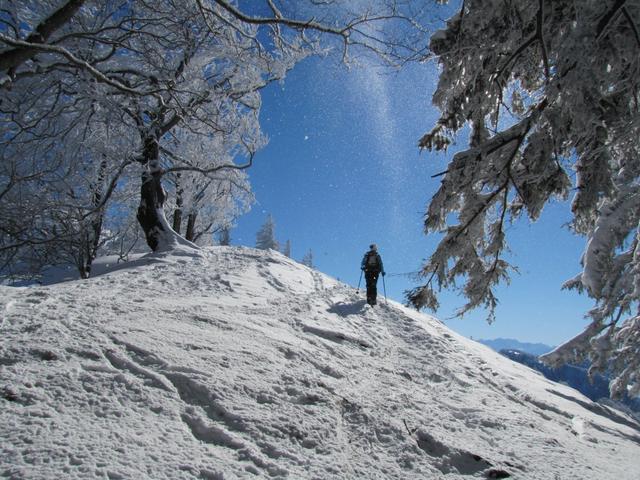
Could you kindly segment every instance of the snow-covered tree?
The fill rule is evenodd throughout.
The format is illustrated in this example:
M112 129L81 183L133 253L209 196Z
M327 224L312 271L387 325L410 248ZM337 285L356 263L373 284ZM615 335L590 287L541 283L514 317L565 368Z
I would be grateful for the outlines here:
M310 268L314 268L313 259L313 253L311 249L309 249L309 250L303 257L301 261L302 264L307 266Z
M275 223L271 214L269 214L265 222L259 230L256 235L256 248L265 250L269 249L278 250L279 248L279 244L275 237Z
M252 122L243 121L240 125L228 125L228 133L223 133L210 137L201 138L188 132L176 132L172 141L167 147L167 160L177 162L177 171L167 168L170 173L166 175L168 185L171 189L167 204L167 210L173 211L172 229L189 240L201 245L212 240L212 234L227 225L232 224L234 220L247 211L253 201L253 195L246 174L240 169L223 168L219 171L214 170L216 165L223 167L233 164L233 154L235 146L243 135L248 138L247 124L258 133L257 119L251 115ZM204 174L189 169L200 166L204 169L208 167L211 172ZM179 169L185 158L189 158L188 169Z
M571 230L586 237L581 273L564 286L586 292L597 303L589 313L592 322L583 333L545 357L552 364L591 358L594 370L607 370L615 375L612 392L616 396L629 388L633 394L640 394L640 320L638 309L640 290L640 249L638 245L638 226L640 218L640 111L638 101L640 94L640 2L619 0L538 0L464 0L458 14L448 20L446 27L432 36L430 46L442 69L433 102L442 112L434 128L420 139L420 148L445 150L461 127L470 126L469 148L456 154L443 173L440 188L431 200L425 216L425 232L444 232L441 241L421 272L427 283L407 293L414 306L437 308L436 288L455 287L455 279L462 279L461 290L467 300L460 313L481 305L489 309L490 321L497 301L493 289L498 282L508 280L512 268L503 257L508 244L505 226L525 213L532 222L538 218L545 204L553 198L566 198L573 191Z
M290 258L291 258L291 241L288 239L285 244L282 253L286 256Z
M260 90L271 82L282 79L290 68L310 54L326 52L328 47L340 46L344 60L354 51L371 53L390 62L399 62L411 57L422 49L414 34L421 33L415 20L420 11L411 10L406 2L380 1L360 9L338 2L264 0L241 6L228 0L161 0L154 2L143 0L106 1L90 0L27 0L3 4L0 37L0 94L27 92L36 81L41 91L50 94L19 106L39 121L56 122L60 109L47 110L46 102L65 102L112 110L114 116L128 126L134 146L121 152L121 162L135 162L140 168L140 199L137 216L150 248L154 251L173 247L179 240L164 212L167 196L162 179L170 173L193 172L206 176L249 167L262 141L258 128L236 128L244 121L248 127L260 108ZM203 140L220 135L236 138L228 163L203 163L171 149L172 136L177 128L187 131ZM6 109L1 112L11 122L14 111ZM177 211L182 208L176 198ZM83 128L79 121L74 128Z
M120 151L120 164L137 163L142 169L141 194L137 217L145 232L148 244L155 250L172 246L175 236L164 216L165 191L161 181L164 176L180 173L190 189L181 189L186 196L175 200L188 203L187 233L193 240L206 239L217 226L230 220L246 209L252 199L248 184L240 170L249 167L254 153L264 143L256 120L260 103L257 90L275 79L281 78L290 66L306 55L307 49L294 41L276 53L262 52L251 39L251 28L239 29L219 17L215 24L207 20L214 12L205 13L193 2L138 2L112 3L74 2L83 4L56 29L49 28L53 18L60 18L60 11L53 9L53 2L26 3L7 17L15 22L15 39L0 37L10 48L0 52L0 65L7 65L2 105L7 131L16 133L5 137L5 153L13 155L12 145L23 145L25 136L32 145L40 138L40 149L45 149L56 137L61 148L69 148L69 136L79 137L88 131L85 122L98 112L107 111L123 125L133 143ZM48 28L52 40L57 35L64 39L49 48L42 44L42 35L20 40L22 23L31 20L35 32ZM92 168L113 169L101 156L88 152L80 159L85 163L80 169ZM22 177L35 178L41 162L33 162L35 170L20 172ZM175 142L182 132L188 132L190 142ZM66 49L82 49L82 62ZM9 171L6 184L15 191L14 182ZM48 8L55 12L43 18L39 14ZM95 204L104 212L104 197ZM73 2L60 2L62 11ZM65 172L61 166L53 174L59 176ZM72 65L64 65L60 58L71 60ZM60 196L56 192L48 191L50 197ZM13 101L22 95L27 101ZM179 153L171 147L180 144ZM38 75L50 68L49 75ZM12 63L16 56L23 62ZM98 73L91 65L100 65ZM120 54L112 55L117 46Z
M226 225L221 228L218 233L218 245L224 246L228 246L231 245L231 230L230 226Z
M82 277L89 276L92 262L102 241L101 237L108 199L115 195L120 196L116 189L117 182L131 169L132 160L121 157L121 152L132 147L131 137L123 124L109 112L82 98L73 99L59 93L53 95L50 86L35 77L24 82L29 88L3 91L0 107L0 122L4 135L0 142L0 250L0 270L3 274L36 275L47 266L70 263L76 265Z

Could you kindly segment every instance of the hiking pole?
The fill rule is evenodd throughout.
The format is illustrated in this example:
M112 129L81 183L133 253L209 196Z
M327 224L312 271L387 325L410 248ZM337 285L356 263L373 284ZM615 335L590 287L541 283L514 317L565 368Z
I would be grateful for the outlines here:
M386 291L385 279L385 275L382 275L383 285L384 294L385 298L385 304L388 304L387 296Z
M362 273L363 271L361 270L360 276L358 284L357 291L359 294L359 289L362 277Z

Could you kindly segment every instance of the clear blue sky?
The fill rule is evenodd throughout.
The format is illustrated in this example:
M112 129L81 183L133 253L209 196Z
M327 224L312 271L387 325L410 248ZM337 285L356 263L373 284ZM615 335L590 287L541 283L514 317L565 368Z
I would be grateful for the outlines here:
M463 133L458 139L459 144L444 155L418 151L417 141L433 124L439 112L429 103L438 76L434 65L413 65L396 74L369 68L346 69L330 59L313 58L297 66L282 84L271 85L263 93L262 126L269 139L269 145L256 155L255 166L248 172L258 202L251 212L239 219L237 228L232 231L232 244L254 246L256 233L270 212L275 218L277 239L283 244L288 238L292 244L292 256L299 260L311 248L317 269L354 286L358 283L360 261L369 244L377 242L388 274L415 272L436 247L437 238L423 235L422 223L425 206L438 187L439 181L430 176L443 170L455 150L464 146L468 138ZM592 304L587 298L560 289L563 282L577 273L584 242L562 226L570 219L568 203L557 203L546 207L541 220L533 225L526 220L511 227L512 259L521 270L511 283L500 288L496 323L487 325L484 311L472 312L460 320L448 319L464 301L453 294L443 293L438 317L461 334L475 338L507 337L556 345L579 333L586 324L583 315ZM417 284L411 277L386 275L386 288L389 298L404 302L403 292Z

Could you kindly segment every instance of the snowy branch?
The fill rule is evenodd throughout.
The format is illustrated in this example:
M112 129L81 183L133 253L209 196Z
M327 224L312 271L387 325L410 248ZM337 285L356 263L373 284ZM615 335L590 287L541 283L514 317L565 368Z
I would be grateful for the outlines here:
M60 46L35 43L12 39L1 33L0 34L0 41L12 46L21 48L27 50L59 54L67 59L75 66L86 71L97 80L124 92L137 96L152 95L161 100L161 98L156 91L152 91L142 92L136 89L131 88L119 82L108 77L89 63L78 58L72 53L66 49Z
M162 170L162 174L182 172L196 172L206 176L212 173L227 169L234 170L244 170L250 168L253 164L253 160L254 154L250 152L248 161L243 164L230 164L218 165L207 168L203 168L190 164L190 162L180 157L174 153L162 147L161 151L180 163L182 165L168 168Z
M419 140L420 148L445 150L462 126L471 125L470 147L455 154L446 169L431 176L444 177L425 214L425 231L445 233L421 271L426 283L408 292L408 298L417 308L438 306L436 288L457 288L467 301L458 314L480 305L487 307L490 321L497 301L491 289L499 281L508 281L511 267L499 257L507 245L504 222L516 220L525 212L533 222L538 219L546 203L555 197L566 199L573 190L571 230L586 237L581 273L565 285L588 294L596 303L588 314L593 324L549 358L592 360L593 370L606 370L615 376L613 395L629 389L640 392L640 353L640 300L639 197L637 183L640 173L639 152L640 112L637 108L640 91L637 73L640 69L639 37L634 18L638 12L638 3L619 0L581 2L580 9L569 0L527 2L522 0L512 2L465 0L463 10L447 22L447 27L432 37L430 45L441 66L440 80L432 101L442 112L433 129ZM512 124L499 119L503 111L511 113ZM462 288L456 285L455 278L465 279ZM490 120L492 131L484 124Z
M12 72L19 66L26 61L30 59L41 50L32 46L37 43L41 44L47 41L53 33L67 23L71 18L83 4L86 0L69 0L49 16L43 20L27 38L25 42L21 43L7 43L5 35L0 34L0 40L16 48L5 50L0 53L0 72Z

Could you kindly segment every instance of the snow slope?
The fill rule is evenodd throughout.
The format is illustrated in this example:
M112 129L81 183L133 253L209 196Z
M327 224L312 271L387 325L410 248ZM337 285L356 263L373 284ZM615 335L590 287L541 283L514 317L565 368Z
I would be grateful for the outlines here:
M518 478L523 479L639 479L640 427L624 414L597 405L570 388L550 382L532 370L512 362L484 346L456 335L435 319L392 302L370 309L359 292L277 253L244 248L216 247L194 254L186 251L146 257L125 268L90 279L32 288L0 287L0 477L20 479L94 478L107 479L234 479L241 478L356 479Z

